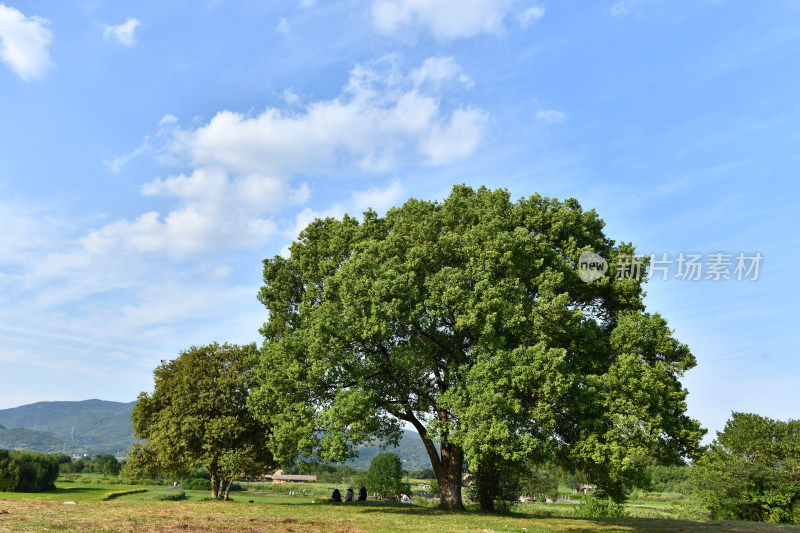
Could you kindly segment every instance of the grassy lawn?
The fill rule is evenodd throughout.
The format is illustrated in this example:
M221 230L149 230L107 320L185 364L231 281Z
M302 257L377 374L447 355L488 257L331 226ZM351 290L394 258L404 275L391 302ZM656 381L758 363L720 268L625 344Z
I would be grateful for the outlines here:
M1 509L7 500L22 501L55 501L59 502L68 501L82 502L95 501L101 501L110 494L116 492L141 489L146 487L138 485L102 484L95 483L85 484L75 484L58 484L55 490L42 493L18 493L0 492L0 502L4 502L0 507Z
M100 501L107 493L127 489L124 485L63 487L46 494L0 494L0 532L143 532L212 531L255 532L259 531L292 532L373 532L377 533L414 532L545 532L550 533L569 532L742 533L800 532L800 527L742 522L721 522L639 518L617 519L583 519L547 516L537 508L531 508L531 513L502 515L477 512L446 513L420 505L405 505L375 501L338 505L314 503L318 498L310 497L260 494L251 492L234 493L232 502L203 501L209 493L187 491L188 500L176 502L155 501L156 496L166 493L162 487L108 501ZM77 505L63 505L66 500L75 501Z

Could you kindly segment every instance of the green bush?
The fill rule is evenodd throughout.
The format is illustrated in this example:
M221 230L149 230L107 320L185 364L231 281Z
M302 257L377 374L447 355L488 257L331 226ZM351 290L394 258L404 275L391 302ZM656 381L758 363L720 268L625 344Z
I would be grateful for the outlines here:
M0 450L0 492L42 492L54 489L59 470L59 464L58 457L37 452Z
M182 484L182 488L186 490L211 491L211 481L208 479L191 477L184 480Z
M612 517L626 517L630 514L625 510L623 505L616 503L610 499L598 499L590 497L585 497L582 504L575 506L575 515L579 517L591 518Z

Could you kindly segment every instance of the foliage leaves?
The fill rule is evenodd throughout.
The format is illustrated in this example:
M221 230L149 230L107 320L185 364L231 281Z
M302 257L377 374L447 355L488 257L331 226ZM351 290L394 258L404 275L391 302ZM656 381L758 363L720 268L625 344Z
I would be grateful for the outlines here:
M752 414L734 412L722 432L718 432L717 437L704 454L693 466L692 472L699 496L711 512L713 518L779 522L800 524L800 420L778 421Z
M398 456L392 453L384 453L377 455L372 461L367 476L367 486L372 493L376 493L382 498L392 495L396 496L402 491L408 491L408 487L402 482L403 474L402 464Z
M59 472L59 458L54 455L49 455L37 452L0 450L0 492L42 492L55 489L55 481Z
M655 455L670 463L694 452L702 435L699 424L686 416L686 393L678 379L696 363L688 348L674 339L663 317L644 312L642 280L606 277L585 284L577 274L580 252L595 251L609 262L612 274L621 258L635 252L631 244L615 244L602 233L603 221L571 199L563 202L535 195L512 203L507 192L457 186L443 203L412 199L381 217L367 210L362 224L353 218L316 220L302 231L289 256L264 260L264 284L258 296L270 313L258 370L262 385L250 397L255 413L274 424L270 445L281 462L291 461L299 453L339 462L352 457L357 446L374 439L397 440L402 419L417 429L431 458L444 508L461 508L460 489L463 460L478 464L493 453L507 460L547 460L586 472L608 495L621 500L631 486L648 482L643 473L646 459Z
M213 499L226 499L233 477L240 474L261 473L272 464L272 456L266 446L269 427L252 416L246 406L248 393L253 385L250 361L257 351L255 345L240 347L235 345L215 343L207 346L194 347L182 352L178 358L168 362L164 361L154 370L155 386L153 394L141 393L132 413L134 435L147 441L143 444L135 444L130 454L126 472L129 476L135 473L150 475L160 472L176 473L193 466L203 466L210 472Z

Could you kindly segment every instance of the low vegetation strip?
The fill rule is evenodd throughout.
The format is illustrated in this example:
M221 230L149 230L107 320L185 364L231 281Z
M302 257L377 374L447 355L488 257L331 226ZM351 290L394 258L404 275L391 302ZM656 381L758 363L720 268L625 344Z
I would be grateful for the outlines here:
M123 496L127 495L140 493L147 492L148 489L144 488L135 489L120 491L115 491L107 494L101 501L107 501Z

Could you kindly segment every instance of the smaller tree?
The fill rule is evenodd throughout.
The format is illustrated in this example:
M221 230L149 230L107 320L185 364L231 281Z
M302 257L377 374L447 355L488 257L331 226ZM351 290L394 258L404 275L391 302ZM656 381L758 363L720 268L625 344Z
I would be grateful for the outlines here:
M791 523L800 524L800 420L778 421L752 414L734 412L724 428L692 468L692 476L700 498L711 512L712 518Z
M113 455L107 454L103 454L95 457L94 461L94 467L96 471L108 476L117 476L120 472L121 466L118 460Z
M403 474L402 464L398 456L392 453L384 453L376 456L371 462L367 477L367 485L371 491L378 494L381 498L385 498L389 495L395 495L400 493L401 491L408 490L407 486L402 482Z
M529 497L536 495L542 494L554 501L557 501L558 495L558 479L552 471L538 468L534 465L528 465L528 468L523 468L520 474L520 482L519 487L521 493Z
M261 473L274 464L267 445L270 428L252 416L247 408L248 393L253 386L250 362L257 349L254 344L245 347L229 344L220 345L215 343L207 346L193 347L181 353L177 359L168 362L164 361L154 370L155 386L152 394L141 393L132 413L134 435L147 442L134 444L129 456L125 473L128 478L135 474L149 476L160 473L176 474L188 468L203 466L210 474L212 500L227 500L232 481L236 475Z
M506 459L496 454L486 454L482 462L470 467L471 483L468 490L469 499L478 502L481 510L488 511L495 510L496 504L515 498L517 494L519 485L519 477L518 472L520 464Z

